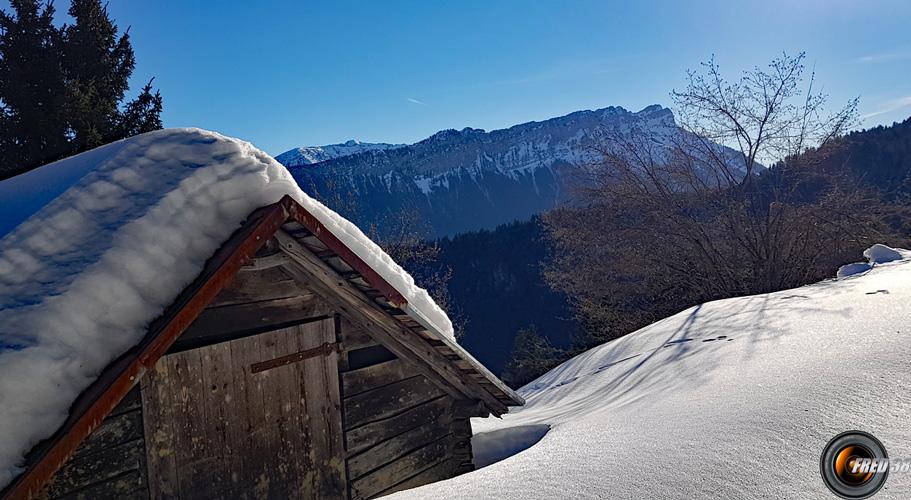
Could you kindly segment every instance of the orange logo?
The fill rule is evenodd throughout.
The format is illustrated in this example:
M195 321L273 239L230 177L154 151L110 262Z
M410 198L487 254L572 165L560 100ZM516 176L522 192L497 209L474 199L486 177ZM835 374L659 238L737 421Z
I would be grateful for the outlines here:
M907 470L908 463L904 461L889 461L885 448L879 440L870 434L862 431L848 431L835 436L824 448L820 461L820 472L827 487L838 496L848 499L862 499L871 497L884 485L890 470L903 467Z

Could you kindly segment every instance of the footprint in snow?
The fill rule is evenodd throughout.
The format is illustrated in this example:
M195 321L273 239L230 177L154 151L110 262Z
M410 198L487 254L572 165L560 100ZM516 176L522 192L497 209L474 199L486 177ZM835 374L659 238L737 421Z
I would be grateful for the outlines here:
M727 336L725 335L720 335L720 336L713 338L708 338L701 341L704 342L712 342L718 340L722 340L727 339ZM732 340L734 339L729 339L727 340Z
M560 387L571 383L575 381L579 377L573 377L569 379L568 379L553 386L551 387L553 388Z

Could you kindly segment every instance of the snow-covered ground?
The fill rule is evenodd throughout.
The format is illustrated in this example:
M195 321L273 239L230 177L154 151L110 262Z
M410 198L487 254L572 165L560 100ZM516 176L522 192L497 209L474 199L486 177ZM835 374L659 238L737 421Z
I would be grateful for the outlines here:
M911 458L911 251L902 251L903 260L876 264L868 272L776 293L717 301L697 306L575 357L518 391L528 402L500 419L477 420L472 423L478 439L496 431L502 440L514 427L521 441L534 426L551 425L551 429L537 444L500 462L453 479L400 493L396 498L777 498L834 498L820 479L819 462L824 445L835 435L846 430L865 430L880 438L892 458ZM892 473L876 498L911 498L911 473ZM877 248L865 256L879 262L885 248Z
M439 334L452 338L452 323L424 290L416 286L412 278L354 225L302 192L285 167L249 143L198 129L171 129L147 133L66 159L0 183L0 220L8 221L0 237L0 489L18 473L26 452L61 426L76 395L89 386L107 364L141 339L149 325L201 271L205 262L253 210L290 195L409 300L405 311Z

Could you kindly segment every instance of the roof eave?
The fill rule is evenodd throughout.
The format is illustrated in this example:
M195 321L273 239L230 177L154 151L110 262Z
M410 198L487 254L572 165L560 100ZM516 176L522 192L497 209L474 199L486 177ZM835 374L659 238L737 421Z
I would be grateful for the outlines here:
M419 323L438 340L442 342L469 364L509 398L513 405L509 406L524 406L525 400L512 389L504 383L460 345L451 338L438 330L436 326L425 318L419 311L407 304L402 308L410 317Z

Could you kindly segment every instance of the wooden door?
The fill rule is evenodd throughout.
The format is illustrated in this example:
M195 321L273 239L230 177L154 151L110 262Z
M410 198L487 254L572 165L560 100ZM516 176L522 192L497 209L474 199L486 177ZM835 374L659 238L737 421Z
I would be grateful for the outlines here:
M347 495L340 410L336 344L334 320L328 319L164 356L142 382L142 391L151 498L338 498Z

